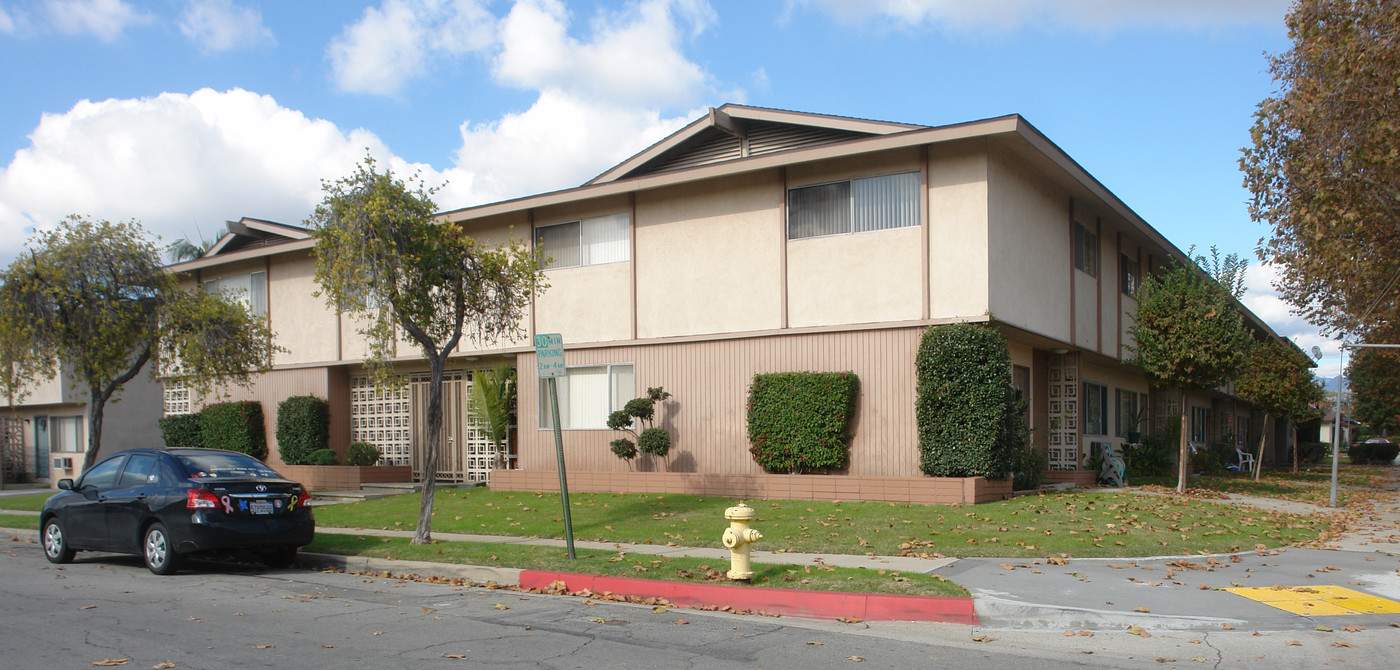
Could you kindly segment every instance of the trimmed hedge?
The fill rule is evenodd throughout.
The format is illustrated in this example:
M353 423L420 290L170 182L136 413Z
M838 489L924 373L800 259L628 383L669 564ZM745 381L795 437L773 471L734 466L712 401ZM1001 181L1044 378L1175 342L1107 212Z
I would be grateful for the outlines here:
M767 471L797 474L845 467L848 462L848 428L859 386L857 376L851 372L791 372L755 375L749 388L748 413L748 433L752 458Z
M204 443L199 413L166 416L157 420L165 446L169 448L204 448Z
M916 403L921 471L931 476L1007 478L1014 470L1017 451L1025 448L1024 416L1020 411L1010 379L1011 362L1004 338L990 325L961 323L930 327L925 330L916 359L917 382Z
M1400 453L1400 446L1392 442L1382 443L1374 443L1360 442L1349 447L1347 454L1353 464L1361 464L1384 465L1392 463Z
M264 418L261 404L256 401L224 402L208 406L201 413L201 423L204 446L211 449L221 449L244 453L260 460L266 459L268 452L266 442Z
M329 406L327 401L310 395L288 397L277 405L276 434L280 458L286 465L308 465L313 453L327 448L329 424Z
M339 465L338 456L334 450L328 448L318 450L309 454L308 465L329 466Z

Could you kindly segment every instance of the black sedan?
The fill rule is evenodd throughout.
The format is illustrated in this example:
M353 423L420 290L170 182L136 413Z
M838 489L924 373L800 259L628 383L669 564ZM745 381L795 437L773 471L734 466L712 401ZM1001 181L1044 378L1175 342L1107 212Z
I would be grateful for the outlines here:
M208 449L140 449L118 453L90 467L76 483L66 478L57 483L62 491L46 501L41 514L41 535L46 557L52 563L68 563L80 549L142 555L151 572L165 576L178 570L184 555L249 550L270 567L285 567L294 562L298 548L313 541L314 523L309 494L300 484L285 479L261 462L242 453Z

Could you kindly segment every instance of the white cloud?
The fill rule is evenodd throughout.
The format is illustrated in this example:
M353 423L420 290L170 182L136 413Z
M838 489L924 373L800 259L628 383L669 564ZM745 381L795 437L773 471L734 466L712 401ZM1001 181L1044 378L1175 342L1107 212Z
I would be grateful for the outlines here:
M379 8L368 7L359 22L348 26L327 47L327 57L331 64L333 80L342 91L390 95L397 93L407 81L425 74L432 58L456 56L483 49L493 43L495 18L476 0L385 0Z
M430 181L439 177L425 166L411 166L392 157L377 136L364 130L342 131L333 124L279 106L271 97L237 89L224 92L203 89L188 95L167 93L152 98L81 101L64 114L46 114L30 136L31 146L15 153L14 160L0 172L0 257L5 263L17 253L30 227L46 228L70 212L112 220L134 218L166 240L197 235L196 226L209 236L226 220L246 215L298 224L321 198L319 179L346 174L367 148L397 171L410 174L418 167Z
M1056 25L1098 30L1118 28L1127 25L1165 25L1195 27L1254 21L1278 22L1288 10L1292 0L1031 0L980 0L974 3L963 0L787 0L787 12L812 6L847 21L858 21L876 18L911 27L932 25L966 29L992 27L1007 29L1044 22Z
M457 166L444 174L451 182L438 199L440 205L448 209L578 185L627 158L690 121L689 115L665 118L656 110L615 106L582 100L556 90L546 90L529 110L486 124L463 123L461 129L463 143L457 154Z
M186 5L180 19L179 26L182 33L206 53L224 51L241 47L249 47L276 43L275 39L270 29L263 24L260 9L237 6L230 0L193 0Z
M153 19L150 15L139 11L121 0L46 0L45 9L51 25L61 33L71 35L89 34L103 41L110 42L119 38L128 26L146 23Z
M559 0L523 0L517 3L501 24L502 49L496 60L496 76L504 82L528 88L559 90L573 96L607 100L615 104L691 105L706 86L706 73L680 51L684 34L696 35L716 20L712 10L705 3L645 0L616 15L601 17L593 22L592 40L581 41L568 36L569 16Z
M13 34L17 32L18 27L16 21L4 7L0 7L0 33L9 34Z

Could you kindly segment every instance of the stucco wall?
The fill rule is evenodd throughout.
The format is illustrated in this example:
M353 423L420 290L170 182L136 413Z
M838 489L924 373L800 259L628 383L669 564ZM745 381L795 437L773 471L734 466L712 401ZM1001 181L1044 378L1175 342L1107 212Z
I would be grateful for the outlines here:
M922 316L921 248L923 232L917 227L795 240L788 242L788 294L789 326L799 327L915 320Z
M273 257L268 268L268 301L269 317L276 344L288 350L274 355L274 363L279 365L334 361L339 356L339 344L337 340L337 313L327 305L325 297L314 295L320 288L315 279L315 261L309 253L295 253Z
M995 155L989 166L988 186L989 214L990 301L992 314L999 320L1066 342L1070 341L1071 249L1067 235L1068 195L1048 186L1044 178L1034 175L1026 168L1015 165L1003 156Z
M557 269L545 272L551 287L535 301L535 329L541 333L561 333L569 344L613 341L630 339L632 326L632 262L619 262L601 265Z
M636 197L637 336L643 338L737 332L780 328L781 322L781 270L777 259L784 243L783 223L779 214L783 196L776 173L760 173L640 193Z
M989 312L988 185L988 159L980 142L949 147L932 146L929 156L929 245L930 317L937 318L980 317Z

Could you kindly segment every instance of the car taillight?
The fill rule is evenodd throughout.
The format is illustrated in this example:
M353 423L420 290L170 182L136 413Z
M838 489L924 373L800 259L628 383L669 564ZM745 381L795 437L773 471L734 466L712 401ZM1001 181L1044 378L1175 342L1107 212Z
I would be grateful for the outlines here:
M187 493L187 509L219 508L219 499L211 492L199 489L190 489Z
M305 489L298 489L294 497L293 505L297 507L311 507L312 496Z

